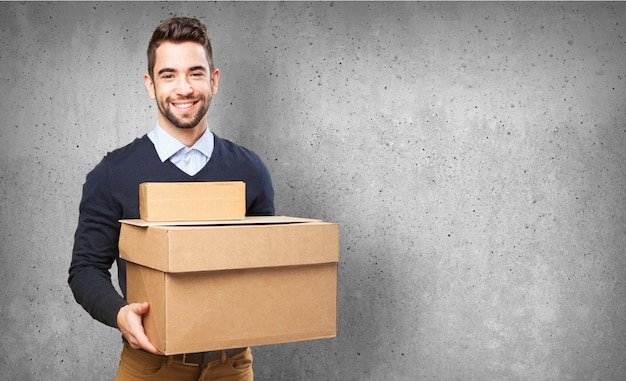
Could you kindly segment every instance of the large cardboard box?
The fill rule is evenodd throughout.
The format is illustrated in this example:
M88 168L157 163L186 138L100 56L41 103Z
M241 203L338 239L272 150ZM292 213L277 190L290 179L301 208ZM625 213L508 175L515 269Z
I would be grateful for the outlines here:
M139 190L140 218L146 221L166 221L170 222L187 221L234 220L241 220L245 218L246 206L245 183L240 181L231 182L149 182L140 184Z
M166 355L331 338L337 335L337 265L339 257L339 233L337 224L289 217L248 217L244 220L215 222L211 225L168 225L154 224L139 220L123 220L119 245L121 257L127 261L127 298L129 302L149 302L151 307L144 319L144 328L152 343Z

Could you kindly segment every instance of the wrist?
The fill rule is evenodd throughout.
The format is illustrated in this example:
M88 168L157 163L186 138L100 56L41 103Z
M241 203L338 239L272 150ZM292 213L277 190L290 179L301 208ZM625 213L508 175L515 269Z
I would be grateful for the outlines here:
M120 307L116 315L116 327L118 330L122 330L120 329L121 323L120 325L122 318L123 314L127 308L128 308L129 304L125 304L121 306Z

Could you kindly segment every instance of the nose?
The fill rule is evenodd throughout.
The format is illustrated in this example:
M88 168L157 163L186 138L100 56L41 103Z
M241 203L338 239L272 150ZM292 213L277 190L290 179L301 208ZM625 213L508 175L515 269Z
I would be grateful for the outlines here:
M177 87L177 93L181 94L182 95L187 95L193 92L193 89L189 80L185 77L181 77Z

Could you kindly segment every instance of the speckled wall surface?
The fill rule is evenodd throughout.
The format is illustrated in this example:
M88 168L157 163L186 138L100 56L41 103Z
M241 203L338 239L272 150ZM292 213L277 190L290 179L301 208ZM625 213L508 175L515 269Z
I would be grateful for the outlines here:
M120 333L92 320L74 301L66 281L79 198L85 175L106 153L149 131L155 123L155 108L142 87L146 44L155 25L172 14L200 16L209 26L215 47L215 60L223 75L210 114L211 130L254 150L266 161L274 179L278 213L339 222L342 234L339 291L339 333L337 339L256 348L257 380L621 380L626 372L626 64L626 3L96 3L82 3L3 3L0 18L1 151L0 156L1 263L0 274L1 335L0 380L111 380L117 368Z

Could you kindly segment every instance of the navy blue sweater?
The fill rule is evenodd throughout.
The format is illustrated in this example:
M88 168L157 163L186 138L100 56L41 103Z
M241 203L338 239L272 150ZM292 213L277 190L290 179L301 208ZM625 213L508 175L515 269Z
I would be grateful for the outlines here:
M215 136L214 150L208 164L194 176L188 175L169 161L161 162L151 140L145 135L126 146L109 153L87 176L84 186L68 281L76 299L92 317L112 327L117 327L117 314L120 308L125 305L126 279L125 262L119 258L118 245L120 226L119 219L139 219L139 184L143 182L228 181L244 181L246 185L246 199L247 215L274 215L273 188L268 170L259 157L253 152L224 139ZM119 294L112 285L110 267L117 260L119 284L124 297Z

